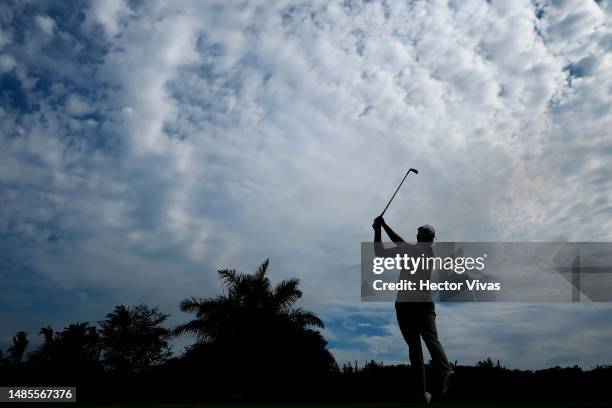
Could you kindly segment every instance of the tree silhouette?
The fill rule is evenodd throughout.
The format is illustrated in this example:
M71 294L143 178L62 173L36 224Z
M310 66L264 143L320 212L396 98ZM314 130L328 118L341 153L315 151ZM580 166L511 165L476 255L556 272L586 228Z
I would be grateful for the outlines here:
M19 331L13 336L11 344L7 351L9 356L8 358L9 364L15 366L21 363L26 349L29 343L26 331Z
M228 375L235 379L234 390L247 393L260 388L259 382L273 381L280 385L303 377L320 378L337 370L335 360L326 347L327 343L316 329L324 327L323 322L313 313L295 305L302 295L298 279L283 280L274 287L267 276L270 261L266 260L254 274L246 274L228 269L217 271L225 293L213 298L188 297L179 304L182 311L195 314L197 318L175 328L177 334L189 333L196 337L196 344L188 349L185 358L190 361L199 361L212 369L218 376Z
M100 338L97 329L88 322L70 324L60 332L55 332L51 326L43 327L38 333L44 336L43 342L29 357L29 363L43 370L54 372L57 377L67 376L71 378L79 374L95 372L101 370L100 357Z
M296 306L302 295L295 278L272 285L267 275L269 264L266 260L254 274L245 274L230 270L219 271L218 275L223 284L223 295L211 298L187 298L181 304L181 310L196 314L193 320L177 328L175 332L194 334L197 341L179 358L167 358L170 331L161 327L168 316L149 306L118 306L101 321L99 330L87 322L72 324L57 333L51 326L40 328L43 343L25 359L28 343L27 332L17 332L5 353L0 353L0 384L62 386L69 384L77 387L79 401L96 405L154 402L173 404L181 403L246 401L253 402L408 402L413 391L410 381L410 367L406 365L385 365L376 361L347 363L340 373L322 335L315 329L324 327L322 322L315 314ZM612 366L606 365L587 370L577 367L555 367L539 370L518 370L505 367L490 357L472 365L454 365L456 376L450 391L444 398L450 402L539 402L610 403L609 385L612 381ZM400 390L394 393L380 390Z
M153 366L160 364L170 357L171 351L169 343L172 333L169 329L164 328L160 326L170 315L162 313L156 308L143 304L130 307L122 305L116 306L113 312L109 313L104 321L99 322L103 352L103 361L109 369L125 374L136 373L141 373Z
M41 328L38 334L43 336L43 342L36 350L31 353L30 352L29 361L36 364L41 365L45 364L46 365L50 364L54 358L57 358L57 349L56 345L59 340L59 335L57 339L54 335L55 334L53 329L49 324L49 326Z
M482 360L477 362L477 366L482 368L491 369L495 368L495 365L493 361L490 357L488 357L484 360Z
M218 271L219 276L228 293L211 299L206 299L191 297L184 299L179 306L183 312L195 313L198 318L176 328L177 334L189 333L194 334L199 342L211 342L220 341L235 335L236 331L242 328L254 318L260 323L268 323L287 324L304 331L309 326L323 328L324 324L315 314L300 308L294 308L293 304L302 296L302 292L298 289L299 279L284 280L273 288L266 274L269 266L269 260L266 260L253 275L245 274L227 269ZM241 321L244 325L235 325Z

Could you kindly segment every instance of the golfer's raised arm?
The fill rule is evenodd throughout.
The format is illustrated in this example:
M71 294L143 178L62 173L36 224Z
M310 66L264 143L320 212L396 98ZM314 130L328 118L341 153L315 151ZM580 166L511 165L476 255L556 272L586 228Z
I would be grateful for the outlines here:
M393 242L397 244L406 243L401 236L400 236L395 232L386 224L384 220L382 220L382 226L384 229L386 233L391 240Z

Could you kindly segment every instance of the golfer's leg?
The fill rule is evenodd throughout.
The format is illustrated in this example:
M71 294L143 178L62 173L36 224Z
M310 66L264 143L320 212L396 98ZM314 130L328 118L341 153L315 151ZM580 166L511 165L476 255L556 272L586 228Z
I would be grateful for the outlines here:
M407 338L404 336L408 344L410 361L415 381L415 388L419 397L424 397L426 390L426 377L423 353L421 343L421 339L417 332L416 336L412 334Z
M433 361L438 367L442 373L453 371L446 354L438 338L437 329L435 319L436 315L433 303L431 303L431 306L427 305L427 310L424 316L423 326L421 330L421 334Z
M425 372L425 368L420 336L417 323L415 324L418 320L414 319L414 310L410 310L409 304L400 303L396 303L396 313L401 332L409 348L409 355L411 366L411 370L413 374L415 383L415 389L419 397L423 397L426 391Z

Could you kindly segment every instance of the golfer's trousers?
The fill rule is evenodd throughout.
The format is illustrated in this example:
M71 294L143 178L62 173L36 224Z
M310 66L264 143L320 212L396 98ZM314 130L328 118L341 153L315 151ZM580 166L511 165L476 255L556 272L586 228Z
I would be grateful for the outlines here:
M416 392L421 396L426 392L425 367L423 353L421 343L422 338L431 356L433 362L441 374L452 371L452 367L448 361L446 354L438 338L435 320L436 316L434 302L397 302L395 305L397 318L401 332L409 348L409 354L411 366L415 379Z

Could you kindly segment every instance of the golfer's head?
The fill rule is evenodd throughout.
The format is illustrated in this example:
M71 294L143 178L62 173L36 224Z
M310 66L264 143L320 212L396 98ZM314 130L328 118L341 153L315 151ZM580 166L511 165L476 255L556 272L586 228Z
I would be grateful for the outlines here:
M433 242L433 241L435 237L435 231L434 227L428 224L421 226L418 228L417 235L417 241L420 242Z

